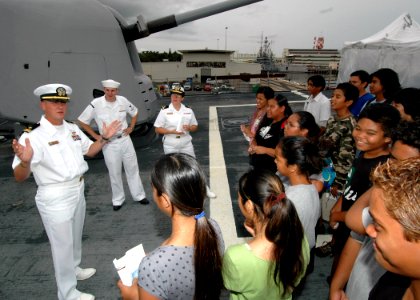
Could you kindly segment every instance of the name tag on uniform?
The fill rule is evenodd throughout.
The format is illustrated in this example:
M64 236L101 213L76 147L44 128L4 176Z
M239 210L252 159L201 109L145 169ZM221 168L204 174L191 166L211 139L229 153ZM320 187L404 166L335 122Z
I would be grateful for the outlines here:
M52 146L60 143L58 142L60 141L55 140L57 141L53 141L47 143L51 146Z
M74 131L72 133L72 137L74 141L76 141L81 140L80 136Z
M168 112L167 115L173 115L173 112Z

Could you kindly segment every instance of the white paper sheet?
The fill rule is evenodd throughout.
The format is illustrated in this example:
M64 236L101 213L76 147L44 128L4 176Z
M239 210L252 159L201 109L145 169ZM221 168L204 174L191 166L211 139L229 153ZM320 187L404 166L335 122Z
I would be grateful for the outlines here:
M138 268L143 257L145 257L145 253L142 244L141 244L127 251L125 255L119 259L114 258L113 262L123 284L127 286L131 286L133 279L138 277Z

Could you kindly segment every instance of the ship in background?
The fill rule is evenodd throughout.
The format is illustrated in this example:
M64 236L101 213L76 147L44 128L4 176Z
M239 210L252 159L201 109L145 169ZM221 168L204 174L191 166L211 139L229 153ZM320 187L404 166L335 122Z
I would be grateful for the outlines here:
M268 40L268 36L264 37L261 35L260 47L257 55L256 62L260 63L262 69L261 69L263 74L266 73L278 73L280 69L279 68L276 62L275 56L271 48L272 42Z
M262 77L280 77L286 80L306 84L307 77L313 74L321 74L326 78L327 86L331 88L335 86L338 71L338 67L341 56L339 49L324 49L325 40L324 36L315 36L313 42L312 48L303 49L297 48L284 48L282 57L276 57L272 48L272 42L265 36L261 35L260 45L255 62L261 63Z

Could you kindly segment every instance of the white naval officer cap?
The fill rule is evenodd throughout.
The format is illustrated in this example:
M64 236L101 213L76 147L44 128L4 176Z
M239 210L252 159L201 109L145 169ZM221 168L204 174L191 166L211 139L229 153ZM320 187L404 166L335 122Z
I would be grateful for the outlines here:
M172 94L178 94L182 96L183 97L185 96L185 92L183 87L181 86L176 86L174 87L170 90L171 95Z
M63 84L57 83L53 83L55 84L47 84L39 87L34 90L34 95L40 97L41 101L45 100L55 102L68 102L70 99L69 95L71 95L72 91L71 87L68 86Z
M111 79L106 79L108 80L103 80L102 82L102 86L105 88L114 88L118 89L120 85L120 83Z

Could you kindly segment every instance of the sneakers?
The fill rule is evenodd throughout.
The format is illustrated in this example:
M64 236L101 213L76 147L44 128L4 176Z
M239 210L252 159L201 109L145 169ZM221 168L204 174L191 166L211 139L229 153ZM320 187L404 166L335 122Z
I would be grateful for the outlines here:
M96 269L92 268L89 268L83 269L79 267L77 267L76 270L76 279L80 281L83 280L85 280L89 278L95 274L96 273Z
M80 298L79 296L79 300L93 300L96 298L93 295L85 293L81 293Z
M324 257L333 255L332 254L332 243L331 241L329 242L324 242L322 246L315 248L315 255L319 257Z

